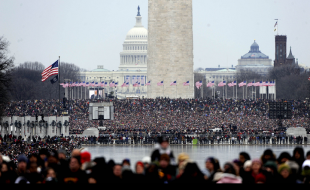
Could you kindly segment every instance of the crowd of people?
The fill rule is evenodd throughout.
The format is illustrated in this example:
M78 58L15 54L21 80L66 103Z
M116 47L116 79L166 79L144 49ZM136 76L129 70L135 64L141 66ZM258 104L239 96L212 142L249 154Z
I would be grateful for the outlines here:
M82 142L84 139L77 137L72 136L68 137L57 136L51 137L49 136L42 138L39 136L33 136L32 138L28 137L27 139L23 139L22 136L6 135L0 135L0 154L8 160L12 161L12 163L17 164L18 160L18 156L22 154L28 155L35 154L39 154L41 149L45 149L48 151L55 149L62 149L64 154L69 157L72 151L77 148L81 147Z
M125 135L132 134L136 135L149 134L205 134L211 131L209 129L220 128L224 134L238 133L247 134L256 134L265 131L276 134L284 133L286 127L305 127L309 133L309 107L307 101L302 101L296 100L288 101L292 108L292 119L280 121L282 126L279 131L279 121L277 120L268 118L268 106L269 100L261 99L253 100L249 99L245 100L221 99L179 99L160 98L154 99L119 100L115 99L111 100L96 100L99 101L112 101L114 106L115 120L104 120L103 124L106 129L99 132L102 134L116 134ZM90 100L69 100L65 109L60 102L60 109L58 100L36 100L34 101L13 101L8 104L6 110L7 116L11 116L15 115L20 116L30 115L32 116L44 114L46 116L63 114L63 110L67 110L70 117L70 134L82 134L84 130L90 127L99 127L99 121L93 121L88 119Z
M271 149L266 149L260 158L252 158L248 153L244 152L236 153L236 159L225 163L219 163L218 159L210 155L205 158L205 168L199 168L197 163L189 157L188 153L180 153L176 158L170 147L167 139L163 138L159 138L158 143L151 155L141 158L141 160L132 164L129 158L124 158L122 162L117 163L112 159L108 161L103 157L97 157L92 159L91 153L86 150L77 149L73 149L69 157L66 156L66 152L58 146L50 149L43 146L38 152L29 151L29 154L19 154L17 158L17 166L4 155L0 155L0 183L15 184L78 184L114 183L114 184L129 183L156 183L163 184L196 183L215 184L228 183L251 184L264 183L268 184L275 183L292 183L290 184L310 183L310 151L305 154L303 147L296 147L292 153L286 152L282 152L277 158Z

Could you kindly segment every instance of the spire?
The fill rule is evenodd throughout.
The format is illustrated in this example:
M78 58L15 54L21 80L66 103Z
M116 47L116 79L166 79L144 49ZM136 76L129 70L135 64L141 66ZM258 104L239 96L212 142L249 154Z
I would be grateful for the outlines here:
M143 27L142 23L141 22L142 18L140 14L140 8L138 5L138 13L136 17L136 23L135 27Z
M288 59L294 59L294 56L292 55L291 46L290 47L290 52L287 58Z
M138 5L138 11L137 16L141 16L140 13L140 7Z

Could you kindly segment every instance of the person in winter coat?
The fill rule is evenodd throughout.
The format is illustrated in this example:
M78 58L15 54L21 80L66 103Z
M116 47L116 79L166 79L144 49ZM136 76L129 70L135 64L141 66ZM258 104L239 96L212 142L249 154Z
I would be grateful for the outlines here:
M157 146L153 152L152 151L151 157L151 161L154 162L158 162L160 158L160 157L162 154L166 154L169 155L170 159L170 162L173 163L175 162L175 160L172 150L170 149L168 139L160 137L158 139L159 144L158 148Z
M296 183L296 182L291 174L291 170L287 164L281 164L280 166L279 164L278 171L280 175L279 182L280 183Z
M231 163L226 163L224 166L224 171L219 181L217 182L218 184L223 183L229 183L227 184L236 183L241 184L242 182L242 178L239 176L237 176L236 171L234 168L233 164Z

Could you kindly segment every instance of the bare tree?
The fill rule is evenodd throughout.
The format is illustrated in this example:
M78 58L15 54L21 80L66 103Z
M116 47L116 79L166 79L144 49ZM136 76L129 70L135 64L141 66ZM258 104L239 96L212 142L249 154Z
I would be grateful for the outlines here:
M271 79L276 79L276 87L277 99L297 99L301 100L302 99L309 98L309 81L307 80L309 76L309 73L300 73L301 69L296 65L287 65L289 66L276 67L271 70L270 71L268 77Z
M6 105L9 102L10 98L7 90L11 84L11 70L14 65L14 57L9 57L8 54L8 48L9 42L4 39L4 37L0 37L0 116L2 116L4 112L3 112Z
M11 95L14 100L23 100L46 99L58 99L60 93L61 97L62 99L64 94L64 90L61 86L59 94L59 87L58 82L52 85L49 80L53 78L52 76L47 80L45 82L41 82L41 73L45 68L43 64L36 62L26 62L13 69L12 76L13 79L12 84L10 87L10 91ZM73 64L65 63L61 63L60 70L60 79L59 77L60 82L64 82L64 79L69 79L74 82L78 82L79 72L79 67Z

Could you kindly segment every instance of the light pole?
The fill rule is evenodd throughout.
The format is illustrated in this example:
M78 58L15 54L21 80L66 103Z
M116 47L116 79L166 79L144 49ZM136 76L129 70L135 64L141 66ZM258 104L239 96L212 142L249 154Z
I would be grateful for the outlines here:
M99 86L98 86L98 92L97 91L98 99L99 99ZM101 78L103 78L103 77L99 77L100 79L99 83L100 83L100 85L101 85L101 82L103 82L101 81ZM101 87L101 86L100 87Z

